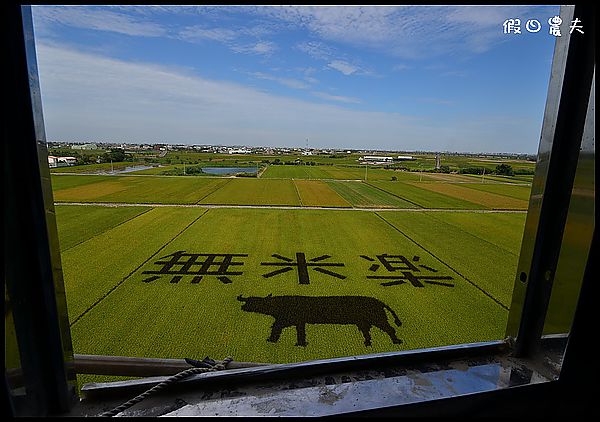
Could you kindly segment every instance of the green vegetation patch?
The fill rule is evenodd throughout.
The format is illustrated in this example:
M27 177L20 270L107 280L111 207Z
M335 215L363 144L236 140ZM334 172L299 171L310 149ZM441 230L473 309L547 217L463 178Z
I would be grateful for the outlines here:
M399 182L379 181L373 181L368 183L376 187L384 190L392 194L405 199L418 205L425 208L447 209L485 209L486 207L480 204L429 190L420 188L421 184L414 183L412 184Z
M174 238L188 225L205 211L197 208L156 208L100 234L61 253L66 295L68 304L69 318L72 323L133 271ZM81 206L77 215L83 221L77 224L84 224L89 214L94 216L94 210L88 210L88 206ZM59 233L65 233L62 229Z
M482 180L485 182L494 182L522 184L527 183L532 181L533 176L523 175L512 176L490 175L484 175L483 178L479 175L474 175L466 174L461 176L469 178L471 182L481 182Z
M111 267L140 267L72 327L75 353L173 358L233 357L239 361L282 363L456 344L503 338L507 311L426 251L391 227L388 223L371 212L345 211L242 209L212 209L159 252L153 248L165 239L154 239L160 230L144 230L146 241L153 244L140 255L135 245L130 254L123 254L122 239L106 237L103 242L105 255L90 262L90 254L82 253L64 265L71 268L67 280L72 280L77 267L91 275L93 268L96 282L118 279L130 269L121 269L118 275L110 275L104 263L110 260L110 253L120 257ZM81 309L79 302L93 295L86 289L75 290L70 286L70 308ZM436 220L429 219L422 230L436 234ZM396 215L401 220L407 213L386 212L386 216ZM369 341L361 328L371 325ZM160 222L173 232L171 220ZM137 219L150 217L148 212Z
M100 178L98 182L82 184L62 189L54 186L54 197L56 201L75 202L114 202L139 203L188 204L196 203L206 196L227 183L229 179L219 178L152 177L148 176L110 176L106 178L99 176L87 176L91 178ZM77 179L86 176L57 176L61 178L73 178Z
M51 175L51 181L52 187L54 192L61 190L83 186L97 183L101 182L114 180L114 176L76 175Z
M462 185L445 183L419 183L417 187L435 192L476 203L492 209L522 209L524 210L528 208L528 201L509 197L493 193L471 189Z
M419 181L423 181L452 182L476 182L475 178L477 177L481 178L480 176L460 174L432 173L423 172L420 176Z
M300 206L300 200L293 181L289 180L282 180L264 179L230 179L229 183L202 199L199 203L204 204L252 205L285 205Z
M269 165L260 178L282 178L305 179L324 179L329 177L329 174L322 169L325 167L319 166L293 165Z
M325 182L308 180L295 180L294 183L297 189L303 206L313 206L336 207L351 207L351 204L348 202L332 189Z
M505 196L525 201L529 201L531 190L531 186L527 186L506 184L494 184L485 183L481 184L464 184L460 186L472 189L488 192Z
M366 170L364 166L347 166L317 165L313 166L303 165L270 165L262 175L263 178L282 178L305 179L322 179L345 180L386 180L393 180L391 179L410 181L419 180L419 175L406 171L396 171L382 168L370 167Z
M500 303L506 308L510 306L522 233L524 228L525 214L512 214L508 217L497 213L479 214L481 215L440 212L404 213L380 212L379 215L402 232L460 273ZM503 228L510 234L500 241L496 238Z
M57 226L59 234L61 252L68 249L131 219L151 209L147 207L112 207L90 206L83 209L77 206L63 205L55 205ZM80 218L82 212L85 214L85 218Z
M382 208L419 208L414 204L362 182L332 181L326 182L340 195L354 206L357 207Z

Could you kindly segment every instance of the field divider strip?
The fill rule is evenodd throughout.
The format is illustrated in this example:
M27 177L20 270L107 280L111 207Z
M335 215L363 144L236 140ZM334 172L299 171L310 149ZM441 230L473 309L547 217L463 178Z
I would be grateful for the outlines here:
M371 207L358 207L354 206L350 207L301 206L295 205L261 205L227 204L175 204L171 203L167 204L161 203L128 203L122 202L118 203L112 202L64 202L56 201L53 205L74 206L93 206L116 207L151 207L155 208L162 207L197 208L234 209L294 209L317 210L334 210L357 211L383 212L387 211L402 212L444 212L467 213L479 213L483 214L490 213L521 214L525 214L529 211L520 209L465 209L443 208L438 209L434 208L397 208L389 207L385 208Z
M507 311L509 311L509 308L489 293L451 266L441 259L439 257L417 242L383 217L377 213L375 213L378 217L395 230L404 236L409 240L424 250L464 279L465 280L491 299Z
M74 320L69 326L72 327L84 316L89 312L102 301L111 293L117 289L121 285L130 277L137 271L141 268L167 246L183 233L210 210L207 208L206 210L185 227L178 233L164 244L155 252L145 260L114 286L93 304L89 307Z
M401 196L391 192L387 191L372 184L366 181L364 181L365 184L379 190L388 194L396 197L412 204L415 205L420 208L426 208L416 203Z
M304 206L299 191L298 187L295 182L295 179L291 178L293 184L300 203L300 206L302 207Z
M335 187L335 183L330 183L333 182L337 182L334 180L325 180L325 183L339 196L350 205L351 208L349 209L356 209L354 204L348 199L341 194Z
M197 205L204 199L210 195L214 193L224 187L229 183L230 183L232 179L229 179L225 181L225 183L220 184L212 190L202 197L197 201L193 204Z
M354 193L364 200L364 202L370 202L368 198L360 192L353 187L355 186L349 185L346 186ZM362 180L359 182L363 182ZM366 208L368 207L363 207ZM363 208L362 206L361 208Z
M342 208L346 208L346 209L350 208L354 209L354 205L348 200L344 197L337 191L328 183L327 182L323 182L325 186L326 186L333 192L343 201L348 204L349 207L340 207Z
M65 249L60 251L62 253L61 254L92 239L105 233L110 230L114 229L138 217L139 217L153 209L153 207L147 206L148 209L115 225L111 227L109 227L105 230L91 237L80 242Z

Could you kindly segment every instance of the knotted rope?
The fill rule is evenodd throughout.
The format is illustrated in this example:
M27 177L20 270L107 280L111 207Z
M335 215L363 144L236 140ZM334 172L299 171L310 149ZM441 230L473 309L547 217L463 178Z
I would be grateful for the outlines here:
M227 365L234 359L230 357L226 357L222 363L208 364L204 364L209 367L195 367L187 369L172 376L163 381L139 395L111 410L105 412L99 415L105 417L112 417L145 399L151 395L162 390L168 386L192 375L209 372L213 372L226 369Z

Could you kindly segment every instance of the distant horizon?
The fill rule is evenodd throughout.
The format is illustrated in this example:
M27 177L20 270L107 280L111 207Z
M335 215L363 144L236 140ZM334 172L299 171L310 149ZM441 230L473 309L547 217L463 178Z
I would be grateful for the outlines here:
M119 141L83 141L47 140L47 143L84 144L111 145L127 144L146 145L164 145L182 147L204 146L207 147L232 148L236 147L247 148L258 148L289 149L306 150L306 147L296 146L276 146L254 145L232 144L234 145L218 144L192 143L147 142ZM308 150L324 150L351 151L355 152L362 151L389 152L426 153L446 153L453 154L506 155L519 155L536 156L538 152L534 153L499 151L500 152L483 151L463 151L441 150L427 150L393 149L353 148L347 147L325 148L309 146Z
M303 148L306 137L314 148L392 150L400 143L405 150L455 151L459 152L537 154L556 38L547 31L503 34L503 22L508 18L533 19L544 22L561 11L559 6L202 6L36 6L32 8L42 104L48 139L128 139L132 143L148 143L147 139L170 139L162 143L191 144L202 138L224 145L260 145L267 147Z

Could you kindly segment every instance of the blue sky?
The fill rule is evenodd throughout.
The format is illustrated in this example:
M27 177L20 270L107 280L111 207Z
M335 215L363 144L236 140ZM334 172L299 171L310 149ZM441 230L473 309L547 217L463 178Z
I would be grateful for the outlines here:
M555 39L548 31L547 19L559 13L558 6L510 6L290 7L230 6L174 7L123 6L103 7L63 6L33 6L33 15L46 133L49 141L96 141L276 146L304 146L307 137L311 147L480 152L537 152ZM502 24L507 18L521 18L522 34L504 34ZM524 27L526 19L537 19L543 24L540 33L528 33Z

